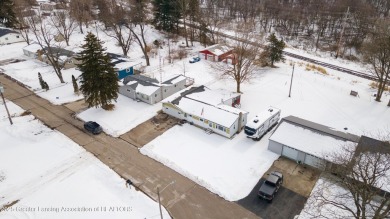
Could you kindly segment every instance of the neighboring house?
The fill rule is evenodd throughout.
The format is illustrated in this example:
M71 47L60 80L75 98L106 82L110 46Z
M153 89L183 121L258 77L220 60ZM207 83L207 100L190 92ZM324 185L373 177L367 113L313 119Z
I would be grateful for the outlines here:
M155 79L140 75L131 75L126 77L125 76L123 83L125 84L119 88L119 93L135 100L137 99L150 104L154 104L158 102L185 88L186 86L186 77L182 75L178 75L168 78L163 82L161 83Z
M183 92L178 96L166 99L163 103L163 107L162 109L165 113L180 119L186 120L190 123L206 129L226 137L231 138L242 130L247 121L247 116L248 112L232 107L239 104L240 98L240 94L231 92L224 90L212 90L204 86L193 87Z
M233 49L227 46L218 44L216 44L199 51L199 56L200 58L205 60L218 62L222 61L227 62L229 62L226 60L234 58L234 56L230 56L233 54Z
M268 150L301 163L317 168L324 169L329 161L325 160L326 154L337 152L346 144L356 144L359 140L359 136L344 132L335 130L335 129L319 124L293 116L289 116L282 119L274 132L269 139Z
M42 49L40 45L37 43L32 43L29 45L24 47L23 50L24 55L28 56L28 57L36 59L38 56L38 51L40 51Z
M50 64L50 63L45 54L50 53L54 53L59 58L59 62L63 65L63 69L67 69L76 67L76 63L77 64L81 62L76 59L77 53L75 53L75 52L61 48L55 47L51 47L51 48L50 52L47 47L43 49L42 49L40 45L36 43L31 43L31 44L23 48L23 54L31 58L37 59L48 64Z
M135 66L133 62L130 61L127 57L120 55L112 53L107 53L108 55L111 59L111 63L113 63L118 76L119 81L120 80L130 75L134 75L134 70L135 72L134 66Z
M50 63L45 54L48 53L54 54L55 57L58 57L59 62L63 65L63 69L67 69L76 67L76 63L77 64L81 62L76 59L77 55L75 52L61 48L55 47L51 47L49 51L48 47L44 48L42 53L38 53L37 59L48 64L50 64Z
M23 42L24 40L20 33L19 33L16 31L10 29L4 28L0 28L0 45L15 43L19 42Z

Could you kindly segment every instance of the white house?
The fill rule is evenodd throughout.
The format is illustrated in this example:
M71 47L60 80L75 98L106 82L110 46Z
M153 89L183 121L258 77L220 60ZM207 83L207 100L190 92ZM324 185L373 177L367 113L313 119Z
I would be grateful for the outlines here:
M25 55L31 58L37 58L38 56L38 51L43 49L42 48L38 43L32 43L29 45L24 47L23 50L24 55Z
M158 102L185 88L186 84L186 77L182 75L177 75L167 78L161 84L158 80L141 75L130 75L125 77L123 83L125 84L119 88L119 93L133 99L138 99L142 101L150 104L154 104Z
M204 86L194 87L181 93L181 94L176 97L166 99L163 103L163 112L180 119L184 119L190 123L209 130L220 135L230 138L243 129L247 121L247 116L248 112L232 107L239 105L240 94L236 93L232 93L225 90L212 90Z
M19 42L23 42L24 40L21 35L21 34L16 31L10 29L4 28L0 28L0 45L15 43Z
M345 144L356 144L359 140L359 136L354 135L346 132L336 130L332 128L293 116L289 116L282 119L274 132L269 139L268 150L296 161L319 169L324 169L328 161L325 155L339 151Z

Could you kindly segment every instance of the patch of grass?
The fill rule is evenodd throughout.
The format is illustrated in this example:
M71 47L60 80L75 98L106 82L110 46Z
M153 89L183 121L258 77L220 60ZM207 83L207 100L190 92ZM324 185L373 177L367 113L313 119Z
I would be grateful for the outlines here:
M379 83L377 82L372 82L368 85L373 89L378 89ZM385 86L384 92L385 91L390 91L390 86Z
M115 105L113 104L110 104L102 106L103 109L107 111L111 111L115 109Z
M306 64L306 66L305 70L308 71L314 71L325 75L329 75L326 70L326 69L323 68L319 66L317 66L313 64Z

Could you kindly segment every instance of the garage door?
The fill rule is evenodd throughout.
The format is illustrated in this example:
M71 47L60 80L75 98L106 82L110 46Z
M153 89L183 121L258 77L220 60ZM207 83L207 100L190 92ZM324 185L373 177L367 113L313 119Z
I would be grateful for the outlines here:
M295 149L291 148L287 146L284 146L282 151L282 155L291 159L296 160L298 155L298 151Z
M311 154L306 154L304 163L310 166L317 168L322 169L324 168L324 164L323 160L315 156L309 155Z

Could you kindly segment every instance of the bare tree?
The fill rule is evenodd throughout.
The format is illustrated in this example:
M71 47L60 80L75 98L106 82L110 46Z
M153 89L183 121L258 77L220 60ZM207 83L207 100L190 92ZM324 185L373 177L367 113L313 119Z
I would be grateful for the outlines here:
M59 52L62 44L56 42L55 39L56 34L57 34L55 29L50 26L52 25L47 25L47 21L43 18L40 12L37 13L39 15L28 18L28 23L38 43L42 47L42 52L46 57L48 61L53 67L55 72L61 83L65 83L63 79L62 72L61 72L64 63L60 60L60 56Z
M70 17L69 12L65 11L56 11L54 15L50 16L51 22L52 24L58 32L60 36L62 36L65 41L67 46L69 46L69 43L70 37L77 26L77 25L74 19Z
M88 22L89 22L93 19L92 16L92 9L91 7L93 2L91 1L93 0L79 0L75 1L71 1L69 11L70 9L70 14L77 22L81 33L83 33L83 27L82 29L83 24L87 26L88 28Z
M146 29L145 31L145 26L150 23L150 22L147 16L148 12L147 6L147 2L144 0L131 0L130 5L131 3L130 10L131 22L133 26L128 26L128 28L131 32L136 42L140 47L144 55L146 62L147 66L149 66L150 65L149 54L148 55L149 49L147 43L145 39Z
M244 39L241 41L235 41L233 47L233 51L232 55L233 57L232 64L225 63L221 62L217 63L212 63L212 67L220 73L222 78L233 78L236 82L236 92L241 93L241 83L248 81L253 77L256 71L257 65L255 65L256 61L257 54L259 54L260 48L249 43L250 35L250 31L248 28L246 33L241 34L237 37Z
M326 169L323 176L327 176L324 180L320 180L317 184L316 189L314 189L305 207L305 213L315 218L329 218L336 219L347 218L366 219L370 218L383 219L390 217L390 197L388 184L390 184L390 145L388 141L379 141L368 137L362 136L357 147L354 145L344 145L341 151L327 156L327 160L332 161L332 165Z
M124 56L127 56L131 45L133 41L133 35L131 31L132 27L129 23L130 23L130 19L128 16L128 12L122 5L118 5L115 0L109 0L104 2L106 8L104 14L101 18L105 24L107 28L103 30L106 35L112 37L116 40L118 44L121 48Z
M31 6L28 2L22 0L18 0L16 1L15 2L15 7L14 9L17 21L15 25L15 27L21 35L23 39L27 42L28 46L30 43L30 39L29 37L30 29L28 25L27 17L29 17L35 15L35 12L32 10L30 10Z
M378 88L375 101L380 101L385 87L389 80L390 76L390 21L386 20L379 20L369 39L365 44L363 48L364 58L367 63L371 65L372 69L372 74L377 78L378 82Z

